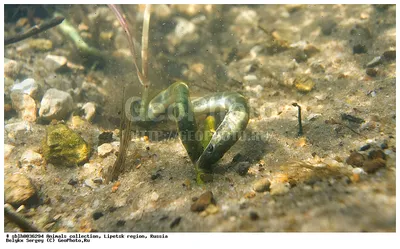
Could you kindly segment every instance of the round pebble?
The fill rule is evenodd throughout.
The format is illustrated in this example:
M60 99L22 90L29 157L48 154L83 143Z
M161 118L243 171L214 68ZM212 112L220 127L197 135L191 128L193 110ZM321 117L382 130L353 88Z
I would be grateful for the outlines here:
M265 178L264 178L257 180L253 185L253 187L254 191L259 192L264 192L269 190L270 188L271 183L269 179Z
M14 206L14 207L18 207L23 204L28 205L37 203L38 199L36 189L29 178L21 174L15 174L11 175L5 175L4 188L5 202L10 204Z
M74 105L73 100L70 94L66 92L55 89L56 88L52 88L47 90L41 101L41 106L39 110L39 116L46 119L50 121L53 119L61 120L65 118L72 110Z
M98 147L98 155L101 157L105 157L111 153L112 153L113 149L113 146L111 144L107 143L104 143Z

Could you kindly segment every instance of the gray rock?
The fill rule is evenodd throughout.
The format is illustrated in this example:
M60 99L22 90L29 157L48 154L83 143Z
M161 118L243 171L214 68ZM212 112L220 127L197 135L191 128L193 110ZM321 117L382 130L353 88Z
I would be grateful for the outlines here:
M20 121L22 122L18 122L5 125L5 131L6 131L9 138L21 137L22 136L26 135L26 133L31 131L31 125L26 121Z
M65 118L72 110L74 105L72 99L71 94L52 88L45 93L41 102L41 106L39 112L39 116L48 120L54 119L61 120Z
M34 79L30 78L28 78L21 82L14 85L11 90L12 92L17 91L21 91L21 92L30 96L34 98L37 94L39 89L39 85L36 83Z
M30 122L34 122L36 119L36 104L33 98L27 94L25 94L21 91L15 91L11 93L11 97L13 108L18 112L20 117L24 120Z
M44 62L46 68L50 71L56 71L66 67L67 63L68 62L66 57L48 54L45 59Z

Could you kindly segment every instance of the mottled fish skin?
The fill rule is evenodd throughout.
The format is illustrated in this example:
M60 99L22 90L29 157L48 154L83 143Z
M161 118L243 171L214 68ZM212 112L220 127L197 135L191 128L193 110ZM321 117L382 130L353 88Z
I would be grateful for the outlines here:
M236 143L247 126L249 118L249 109L246 99L241 94L234 92L227 92L215 93L202 97L190 100L189 90L187 85L182 82L176 82L153 98L149 103L148 112L148 118L154 120L165 114L170 115L169 108L172 108L173 117L177 123L180 137L193 163L195 163L197 169L201 171L208 172L212 169L212 165L222 158L225 153ZM226 112L225 116L223 120L216 130L207 146L203 147L200 139L196 139L197 126L195 116L201 114L205 114L214 115L221 111Z

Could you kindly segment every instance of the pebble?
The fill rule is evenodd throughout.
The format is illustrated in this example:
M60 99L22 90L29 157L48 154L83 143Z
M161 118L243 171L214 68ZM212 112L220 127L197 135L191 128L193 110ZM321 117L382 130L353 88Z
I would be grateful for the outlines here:
M249 213L250 219L254 221L259 219L259 216L257 212L252 211Z
M113 141L113 132L102 132L98 137L99 143L98 141L99 146L105 143L109 143Z
M51 40L43 39L29 39L28 42L30 48L39 51L48 51L53 49L53 44Z
M180 221L181 221L182 217L178 217L176 218L171 222L170 227L171 229L179 225Z
M14 139L20 137L22 137L27 134L26 133L31 131L31 126L29 122L25 121L21 121L19 122L8 124L4 126L9 138Z
M89 103L86 103L81 107L82 111L83 109L85 114L84 118L88 121L91 122L95 116L96 112L96 104L93 102L87 102Z
M368 173L373 173L382 168L386 166L386 164L385 160L381 158L377 158L377 159L368 160L364 162L363 167L364 171Z
M11 93L11 98L13 107L19 114L20 118L24 120L24 121L33 122L37 119L36 112L36 104L33 98L27 94L25 94L20 91L15 91Z
M368 157L370 159L376 159L380 158L386 160L386 156L384 152L381 150L373 150L369 152Z
M352 152L348 158L346 159L346 163L352 166L357 167L362 167L363 164L365 160L364 155L361 154L357 152Z
M49 71L55 71L53 72L66 68L67 66L67 61L68 63L67 57L48 54L45 58L44 61L44 63L46 67Z
M273 181L270 186L270 194L273 195L282 195L288 192L289 192L290 188L290 184L286 182L274 181Z
M16 84L12 87L11 91L21 91L21 92L30 96L34 98L37 94L39 89L39 85L35 82L35 80L31 78L27 78L21 82Z
M104 158L105 157L111 153L112 153L113 149L113 146L111 144L107 143L104 143L98 147L98 154L99 156Z
M365 45L359 44L357 44L353 46L353 54L358 54L367 53L368 51Z
M6 159L10 156L12 152L15 147L15 146L8 144L4 144L4 159Z
M11 175L6 175L4 181L4 188L5 202L10 204L14 206L14 207L18 207L23 204L26 205L34 204L38 201L36 189L29 178L21 174L15 174Z
M199 212L204 211L207 207L207 206L211 204L215 204L215 201L213 197L213 193L210 191L208 191L204 193L191 205L191 211L195 212Z
M155 202L159 199L159 195L155 192L152 192L151 196L151 200Z
M97 220L103 216L105 215L100 211L95 211L97 212L94 212L92 216L94 220Z
M7 78L15 79L18 75L21 69L21 64L14 60L12 60L5 58L4 61L4 76L9 77Z
M372 77L375 77L377 75L378 71L377 69L373 68L367 68L366 70L366 74Z
M237 171L239 175L244 176L246 175L250 167L250 163L248 162L239 162L237 165Z
M383 59L386 59L384 60L388 61L396 60L396 50L387 50L389 51L385 51L382 55Z
M315 85L314 81L309 77L305 75L303 75L295 78L294 82L293 82L296 89L300 92L306 93L311 91L314 87Z
M263 178L258 180L253 184L253 187L254 191L259 192L264 192L269 190L270 189L271 181L267 178Z
M196 25L193 23L183 18L176 18L177 24L174 31L174 36L176 40L177 38L177 44L181 43L183 41L192 41L195 39L196 31ZM197 38L199 38L198 36L197 34Z
M323 34L327 36L330 35L331 35L332 31L333 31L337 24L334 20L330 19L323 19L320 23L321 30Z
M42 155L31 150L26 150L22 155L20 159L21 166L24 167L39 166L42 164L43 160Z
M54 88L50 88L52 89L47 90L41 102L41 106L39 110L39 116L44 118L50 121L53 119L61 120L66 118L67 114L72 111L74 105L73 100L70 94L66 92L58 90Z
M369 144L367 144L363 146L358 150L362 151L365 151L371 148L371 145Z
M236 24L241 25L250 25L257 24L259 18L257 12L253 10L244 10L239 13L240 14L236 17L235 22Z

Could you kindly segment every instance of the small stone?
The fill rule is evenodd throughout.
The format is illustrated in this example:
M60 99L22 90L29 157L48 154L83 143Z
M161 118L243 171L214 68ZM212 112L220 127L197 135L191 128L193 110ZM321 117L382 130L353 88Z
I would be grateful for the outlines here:
M113 149L113 146L112 145L108 143L105 143L101 145L98 148L98 154L99 156L104 158L105 157L111 153L112 153Z
M372 77L375 77L377 75L378 71L377 69L373 68L367 68L366 70L366 74Z
M53 44L51 40L43 39L30 39L29 38L28 43L30 47L31 48L38 51L47 51L52 50L53 46Z
M331 19L325 19L320 22L320 24L321 30L324 35L331 35L332 32L336 26L337 25L335 21Z
M103 216L105 215L100 211L95 211L97 212L94 212L92 216L94 220L97 220Z
M357 152L352 152L348 158L346 159L346 163L352 166L357 167L362 167L365 160L364 156L361 154Z
M370 159L376 159L380 158L384 160L386 160L386 156L384 152L381 150L373 150L369 152L368 157Z
M306 93L311 91L314 88L315 84L313 80L309 77L305 75L301 75L303 76L296 77L294 81L294 85L296 89L300 92Z
M271 183L270 190L270 194L273 195L282 195L288 192L289 192L290 188L290 184L286 182L274 181Z
M83 105L81 109L84 110L85 115L84 117L87 121L91 122L95 116L96 112L96 104L92 102L88 102Z
M118 228L119 227L123 227L125 225L126 221L124 220L118 220L116 224Z
M250 199L255 197L256 195L257 194L253 191L249 191L251 192L247 192L244 196L246 199Z
M113 132L102 132L98 137L99 141L98 144L99 146L105 143L111 143L113 140Z
M178 217L176 218L171 222L170 227L171 229L179 225L180 221L181 221L182 217Z
M259 18L257 12L253 10L244 10L239 13L240 14L236 17L235 22L236 24L241 25L250 25L257 24Z
M369 173L373 173L380 169L385 167L386 165L386 164L385 160L381 158L376 158L378 159L369 160L365 161L363 165L363 168L365 172Z
M11 175L6 175L4 181L4 188L5 202L10 204L14 206L14 207L18 207L23 204L28 205L37 203L38 199L36 189L29 178L21 174L15 174Z
M21 69L21 64L14 60L6 59L5 57L4 62L4 76L9 77L7 78L15 79L18 75Z
M254 191L259 192L264 192L269 190L270 189L271 181L267 178L263 178L256 181L253 186Z
M76 186L74 185L78 184L79 181L75 178L71 178L68 182L69 185Z
M383 149L384 150L389 148L387 142L383 142L380 146L382 150Z
M358 54L367 53L367 49L365 45L359 44L355 45L353 47L353 54Z
M65 119L67 115L72 111L74 105L73 100L70 94L66 92L58 90L54 88L50 88L52 89L47 90L41 101L41 106L39 112L40 117L42 117L50 121L54 119L59 120Z
M250 163L248 162L239 162L237 165L237 171L239 175L244 176L246 175L250 167Z
M4 144L4 159L6 159L10 156L12 152L15 147L15 146L8 144Z
M210 191L206 191L208 192L203 193L196 202L191 205L191 211L195 212L199 212L204 211L207 207L207 206L211 204L215 204L215 201L213 197L213 193Z
M259 216L256 212L252 211L249 213L250 219L254 221L259 219Z
M14 85L11 90L12 91L21 91L21 92L30 96L34 98L37 94L39 89L39 85L35 82L35 80L31 78L28 78L23 81Z
M304 53L306 54L307 58L309 58L321 51L317 48L317 47L311 44L307 44L304 49Z
M67 57L48 54L45 59L44 62L47 69L48 70L54 72L63 69L67 68L67 61L68 63Z
M385 59L387 61L397 60L396 59L396 50L388 50L390 51L385 51L382 56L384 60Z
M11 97L13 108L18 112L20 117L24 120L30 122L34 122L36 119L36 104L32 97L19 91L15 91L11 93Z
M8 134L8 137L13 139L21 137L27 134L27 132L30 132L31 130L31 126L29 122L25 121L21 121L19 122L13 123L5 125L5 130Z
M210 204L210 206L209 204L205 210L206 213L207 211L207 214L215 214L219 212L219 208L215 205L214 204Z
M42 164L43 160L42 156L38 153L35 152L31 150L26 150L22 155L20 159L20 162L22 167L39 166Z
M62 124L57 124L55 125L51 125L47 128L46 137L42 144L43 154L47 162L53 163L57 165L67 165L65 166L79 165L85 163L89 159L90 153L90 148L81 136L75 132L69 129L66 125Z
M371 145L369 144L367 144L365 145L360 148L360 151L366 151L366 150L370 149Z
M151 200L155 202L159 199L159 195L155 192L152 192L151 196Z
M371 68L376 66L382 64L383 61L382 56L378 56L374 58L371 61L366 64L367 69L368 68Z

